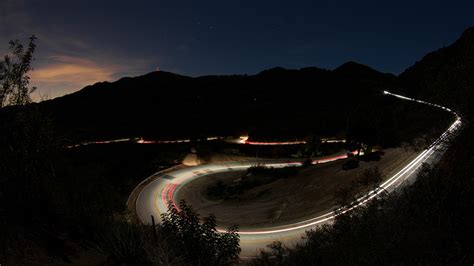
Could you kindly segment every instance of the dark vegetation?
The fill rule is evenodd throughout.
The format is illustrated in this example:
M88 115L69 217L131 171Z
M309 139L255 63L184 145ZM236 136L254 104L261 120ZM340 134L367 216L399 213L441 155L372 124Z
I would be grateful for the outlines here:
M474 107L472 103L474 96L473 83L474 85L474 26L465 31L459 40L447 47L442 48L437 51L428 54L420 61L402 73L399 77L397 88L404 93L417 97L423 97L432 101L442 103L447 106L455 109L468 119L474 111Z
M215 229L215 219L211 217L204 218L204 225L197 224L198 218L195 212L184 204L180 206L183 212L174 211L165 217L166 223L156 229L158 235L151 239L152 227L128 224L129 216L126 212L125 202L133 187L146 176L160 169L169 167L180 161L189 150L189 146L164 145L152 146L133 144L112 144L104 146L85 146L73 149L65 149L67 141L58 133L52 118L40 111L37 105L24 105L30 102L27 72L21 69L28 69L34 47L34 38L32 38L29 50L24 51L18 42L12 42L12 58L1 63L0 90L3 99L0 119L0 262L9 265L36 264L62 264L70 262L82 254L87 254L89 263L125 264L198 264L213 265L228 264L235 260L239 250L236 228L231 228L228 234L218 234ZM196 249L192 241L198 241L200 249ZM188 251L176 255L176 250Z
M179 205L179 210L170 205L167 214L163 215L164 220L162 226L163 230L171 236L170 242L175 246L175 250L180 250L187 259L186 264L201 265L229 265L238 261L240 250L239 243L238 226L232 226L228 228L226 234L218 233L216 229L216 220L214 216L205 217L201 222L198 214L190 207L186 205L182 200Z
M87 177L87 182L93 183L99 180L103 180L104 185L111 188L120 198L113 210L118 211L123 211L125 207L123 199L127 198L133 188L146 177L156 172L170 167L180 163L191 148L186 145L177 145L173 144L163 145L143 145L131 143L122 143L118 144L92 145L71 149L62 150L61 155L63 159L68 161L71 169L66 169L62 174L73 180L79 176L82 178L78 182L85 182ZM79 175L77 171L81 172Z
M464 127L442 158L441 162L433 168L426 167L419 173L417 181L411 186L405 187L402 191L377 199L367 206L338 217L332 226L325 226L307 233L306 242L293 249L289 249L278 243L273 243L271 252L265 252L252 263L258 265L378 265L386 264L399 265L471 265L474 261L474 249L472 243L474 236L474 155L474 128L471 122L474 112L472 105L474 97L474 28L469 28L459 40L450 46L429 55L399 76L399 82L404 85L399 89L409 94L451 107L462 114Z
M128 223L116 222L111 227L105 228L97 236L97 247L104 253L109 255L107 263L113 264L146 265L229 265L238 261L240 251L239 242L239 237L236 226L230 227L226 233L217 233L215 217L211 216L200 219L198 214L182 200L179 206L179 210L170 204L168 213L163 216L163 223L154 228L150 226L132 225Z
M299 70L272 69L253 76L216 76L191 78L164 72L157 72L134 78L125 78L113 83L99 83L73 94L39 104L30 104L27 74L35 45L20 49L19 43L12 43L12 55L0 64L0 211L0 262L7 264L57 264L69 262L77 251L97 247L105 256L104 262L111 264L225 264L234 261L238 252L234 228L226 235L216 235L213 216L200 226L194 212L183 205L184 212L170 211L169 222L156 229L127 224L129 214L124 213L126 197L136 183L158 169L171 165L188 151L189 147L149 148L142 146L112 146L83 147L76 150L64 150L65 145L88 140L122 137L179 138L186 136L234 135L247 130L254 140L315 136L345 136L355 147L395 146L405 142L425 145L447 125L452 116L435 109L381 95L379 88L397 89L424 99L450 106L462 114L465 127L436 168L423 170L415 184L401 192L380 199L367 206L349 214L339 216L335 224L308 233L308 242L291 250L274 243L274 253L264 253L254 264L302 264L473 264L473 214L474 130L469 122L473 115L474 31L470 28L458 42L428 56L398 77L380 73L362 65L347 63L333 71L311 68Z
M216 182L215 184L207 188L207 195L210 199L217 200L226 199L224 200L233 199L237 199L246 191L256 187L270 183L283 178L290 178L298 173L300 167L288 167L278 168L268 167L260 165L249 167L246 173L242 175L241 179L236 182L228 183L224 183L221 181Z
M432 169L426 168L420 173L416 182L399 193L390 194L371 202L367 207L359 208L349 214L339 216L333 226L325 226L307 233L306 242L291 250L276 242L271 252L262 254L252 263L256 265L349 265L357 264L370 265L390 264L397 265L405 264L440 265L470 265L474 259L474 252L472 244L474 233L473 219L474 211L473 195L474 187L472 174L474 169L473 149L465 149L466 142L472 148L472 128L464 130L438 167ZM344 205L352 199L348 196Z
M8 264L46 264L67 262L74 258L78 250L99 250L93 255L97 260L112 264L151 264L165 265L190 264L220 265L220 261L227 262L235 259L238 246L233 232L230 236L222 236L213 230L214 217L205 218L207 222L202 230L210 230L206 237L199 235L177 237L171 230L179 221L189 227L179 227L174 230L186 230L190 232L196 229L197 216L192 210L184 205L180 206L187 216L168 215L169 225L157 227L157 238L153 237L151 227L128 224L129 216L126 212L125 202L132 189L145 177L160 169L172 166L185 155L189 147L170 145L151 146L132 144L113 144L101 146L87 146L74 149L63 149L59 141L54 138L51 121L36 110L27 108L18 111L12 120L2 119L1 130L12 134L2 134L1 157L1 203L0 260ZM184 245L199 236L199 242L219 243L219 246L201 246L200 250L190 249L190 253L185 255L175 250L184 250L180 245ZM223 247L222 242L227 241L227 250L222 251Z

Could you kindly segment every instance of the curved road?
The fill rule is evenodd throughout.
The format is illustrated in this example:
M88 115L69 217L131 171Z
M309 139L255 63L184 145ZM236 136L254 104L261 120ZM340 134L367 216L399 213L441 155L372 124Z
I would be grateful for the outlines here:
M154 180L145 186L137 197L136 204L136 212L141 222L151 224L151 214L159 221L162 214L166 212L168 201L174 204L174 199L180 189L192 180L214 173L246 169L254 165L257 161L244 161L221 164L210 164L187 168L157 175ZM444 151L446 142L451 135L461 127L461 118L457 113L446 107L414 99L384 91L384 94L406 100L413 101L443 109L455 115L456 119L440 137L426 149L420 153L410 162L400 170L381 184L379 188L373 190L353 203L352 207L338 212L344 213L364 204L384 191L391 192L402 185L413 182L419 169L423 163L433 164L437 162ZM335 216L335 211L306 220L277 227L255 228L243 228L239 231L242 258L255 256L259 250L276 240L281 241L290 246L300 241L306 231L324 223L330 223ZM268 160L257 162L272 167L281 167L301 165L301 161ZM312 162L315 163L323 163L348 157L346 154L323 158Z

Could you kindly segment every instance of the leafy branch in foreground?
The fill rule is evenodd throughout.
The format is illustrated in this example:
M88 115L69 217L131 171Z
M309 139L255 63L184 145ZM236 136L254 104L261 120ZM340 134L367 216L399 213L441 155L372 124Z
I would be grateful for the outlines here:
M183 251L187 264L204 265L227 265L232 264L238 261L240 250L238 230L238 226L233 226L227 229L225 233L218 232L216 228L216 218L212 215L204 218L202 223L200 223L199 215L189 206L182 200L177 209L173 204L169 204L168 213L162 215L163 222L162 225L162 230L168 234L170 242L175 245L175 249Z
M9 52L0 63L0 108L11 105L23 105L31 102L30 94L36 90L36 87L29 87L30 77L26 74L32 69L31 64L36 46L35 42L37 37L31 35L27 48L17 40L9 42Z

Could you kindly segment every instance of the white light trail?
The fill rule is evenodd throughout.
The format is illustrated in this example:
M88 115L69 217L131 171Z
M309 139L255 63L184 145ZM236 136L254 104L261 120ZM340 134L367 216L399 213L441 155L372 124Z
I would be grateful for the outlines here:
M239 231L239 235L272 235L304 229L308 229L320 224L331 220L338 215L348 212L367 203L369 201L385 191L392 191L418 170L422 164L432 157L436 150L443 147L442 146L455 131L461 127L461 119L456 112L450 110L449 108L396 94L384 90L384 94L396 97L400 99L416 102L436 107L450 112L456 116L455 120L443 134L437 139L426 149L417 156L408 164L395 174L383 182L379 188L372 190L352 203L350 207L346 208L341 208L313 218L298 222L277 227L271 227L259 230L247 230ZM167 211L166 207L168 201L174 202L174 198L180 188L195 178L199 178L211 173L241 169L245 169L254 165L256 162L245 162L247 163L216 165L204 165L196 167L179 170L174 173L168 173L167 176L173 176L172 180L164 179L155 180L163 183L155 193L154 209L159 214ZM266 163L268 167L277 167L296 166L301 165L301 162ZM312 163L322 163L347 157L347 154L320 159ZM248 138L242 137L238 140L243 144L248 142ZM223 232L224 230L218 228L218 231ZM137 210L139 204L137 199Z

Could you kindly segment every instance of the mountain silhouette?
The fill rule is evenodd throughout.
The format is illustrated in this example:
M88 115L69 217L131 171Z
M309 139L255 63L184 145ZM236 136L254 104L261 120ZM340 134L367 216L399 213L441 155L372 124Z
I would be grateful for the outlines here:
M381 73L368 67L350 62L333 71L313 67L294 70L275 68L252 75L206 76L193 78L163 71L149 73L142 76L131 78L123 78L115 82L102 82L85 88L77 92L38 104L41 109L51 114L62 132L82 139L139 136L159 138L198 137L202 135L231 135L243 132L251 132L262 135L304 135L309 131L316 131L320 134L334 134L346 123L347 115L365 98L379 93L379 89L382 85L392 82L394 76Z
M367 66L351 61L343 64L332 71L315 67L304 68L297 70L278 67L266 70L254 75L220 75L196 77L189 77L163 71L152 72L142 76L123 78L115 82L103 82L88 86L77 92L38 104L40 108L51 115L61 133L79 140L124 137L174 138L219 135L236 135L249 132L254 138L277 138L286 136L301 137L313 134L334 136L340 134L361 107L376 110L378 116L393 117L390 112L398 103L378 99L381 89L390 88L412 96L454 107L464 113L472 113L474 97L474 28L468 28L457 42L429 54L397 77L388 73L382 73ZM387 121L392 118L379 118Z
M415 64L399 75L400 86L404 93L417 97L421 97L445 104L454 107L460 111L471 114L474 110L472 103L474 100L474 26L466 30L459 39L449 46L428 54L420 61Z

